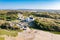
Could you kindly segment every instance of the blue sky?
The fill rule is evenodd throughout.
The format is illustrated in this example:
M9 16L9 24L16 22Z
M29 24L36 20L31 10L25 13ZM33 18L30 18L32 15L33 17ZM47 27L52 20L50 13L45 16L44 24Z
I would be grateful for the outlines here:
M60 9L60 0L0 0L0 9Z

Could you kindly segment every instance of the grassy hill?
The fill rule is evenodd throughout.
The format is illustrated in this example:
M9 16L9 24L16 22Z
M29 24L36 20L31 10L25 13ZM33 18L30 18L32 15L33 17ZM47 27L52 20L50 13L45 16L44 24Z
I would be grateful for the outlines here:
M56 13L44 12L33 12L31 13L35 18L34 25L32 27L36 29L44 30L51 31L60 31L60 14Z
M34 28L42 30L55 31L60 31L60 14L58 12L54 12L50 11L49 13L48 11L46 12L47 11L42 12L44 11L40 12L42 11L38 12L28 11L20 11L14 10L16 11L12 10L13 11L9 10L3 10L1 11L0 9L0 20L7 20L5 21L10 20L16 20L17 18L17 12L22 12L24 14L21 14L27 17L31 15L33 15L33 16L35 19L33 27ZM0 24L2 24L1 22Z

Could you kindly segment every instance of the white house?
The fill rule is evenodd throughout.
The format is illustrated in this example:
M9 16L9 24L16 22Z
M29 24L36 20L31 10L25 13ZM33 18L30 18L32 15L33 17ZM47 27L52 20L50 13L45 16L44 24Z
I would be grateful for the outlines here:
M31 22L35 20L34 19L32 16L29 16L26 20L27 22Z

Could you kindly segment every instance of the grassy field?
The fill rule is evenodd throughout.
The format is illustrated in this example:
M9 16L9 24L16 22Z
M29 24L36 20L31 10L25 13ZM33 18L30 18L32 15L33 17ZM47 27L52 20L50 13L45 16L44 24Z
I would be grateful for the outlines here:
M0 37L0 40L4 40L4 37Z
M17 31L13 31L12 29L12 31L10 30L0 29L0 35L2 35L13 36L14 37L18 35L18 32Z

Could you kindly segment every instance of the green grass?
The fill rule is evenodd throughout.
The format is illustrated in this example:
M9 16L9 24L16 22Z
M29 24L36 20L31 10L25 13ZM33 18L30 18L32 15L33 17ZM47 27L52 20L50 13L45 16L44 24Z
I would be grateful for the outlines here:
M49 32L55 34L59 34L60 36L60 32L56 31L50 31L44 30L42 31Z
M4 29L0 29L0 35L2 35L13 36L14 37L18 35L18 32L17 31L9 30L9 31Z
M60 35L60 32L52 31L51 32L51 33L58 34Z
M0 40L4 40L4 37L0 37Z

